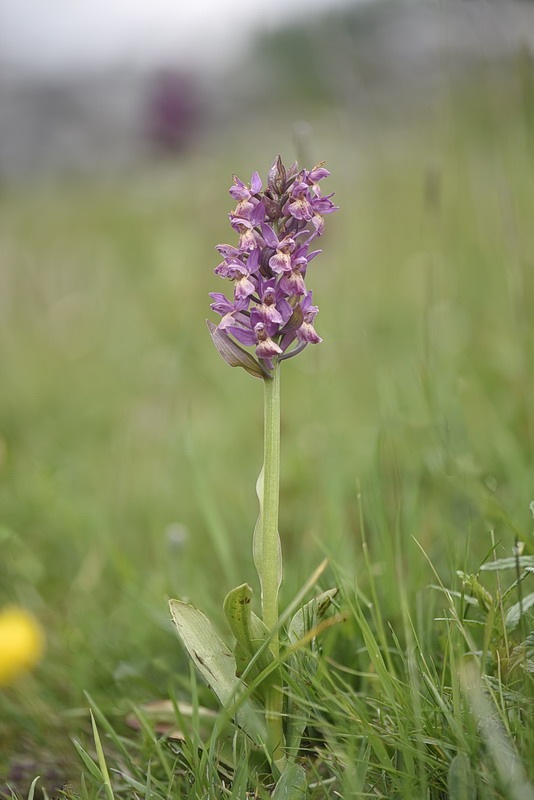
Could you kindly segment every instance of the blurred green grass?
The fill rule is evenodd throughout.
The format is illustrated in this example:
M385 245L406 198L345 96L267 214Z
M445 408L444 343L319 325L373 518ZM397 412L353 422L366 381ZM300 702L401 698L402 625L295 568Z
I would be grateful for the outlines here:
M46 628L47 656L33 678L0 696L0 765L12 754L51 745L69 750L64 731L78 729L87 689L109 712L122 716L131 703L151 699L185 683L188 666L168 619L167 596L189 597L222 624L221 600L234 581L254 580L250 538L257 513L254 486L261 460L262 396L260 382L225 366L211 345L204 321L209 314L207 292L225 288L212 272L217 260L214 244L230 240L228 186L233 171L246 179L254 168L264 174L279 149L288 161L293 155L287 134L273 136L267 153L264 136L117 183L54 185L5 191L0 198L0 603L18 603L33 610ZM443 101L435 114L404 131L360 132L353 119L318 122L313 154L326 159L341 212L330 219L322 256L310 273L324 344L285 365L283 377L283 451L280 526L285 557L284 601L288 601L326 552L348 582L364 573L361 552L363 522L376 575L383 617L395 628L401 617L395 584L400 565L407 595L430 626L437 604L426 588L434 577L414 538L428 554L446 583L459 567L474 572L496 537L498 555L509 555L516 535L532 548L534 421L534 339L530 320L534 297L534 156L532 123L519 98L488 91L481 97Z

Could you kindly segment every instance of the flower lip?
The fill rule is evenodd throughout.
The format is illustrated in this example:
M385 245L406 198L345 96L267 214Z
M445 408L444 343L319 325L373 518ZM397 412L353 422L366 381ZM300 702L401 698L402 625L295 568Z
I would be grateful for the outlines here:
M306 295L306 289L304 276L300 270L295 269L290 272L283 274L280 283L282 289L289 294L300 297Z
M315 344L320 343L322 340L315 330L313 323L315 317L319 311L318 307L312 304L312 293L310 290L306 295L301 304L301 306L303 313L303 321L301 326L296 331L296 336L299 341Z
M309 198L307 197L308 189L306 186L306 191L297 193L294 196L292 202L288 202L283 209L296 219L302 221L309 221L313 215L313 210Z
M292 266L292 254L295 250L296 246L295 240L288 236L278 243L276 251L269 260L269 267L276 273L290 271Z
M268 359L280 354L283 352L279 345L275 343L269 335L266 326L260 322L254 326L254 332L257 341L256 354L261 358L266 358Z
M323 341L321 337L317 333L312 323L303 322L300 328L296 332L296 336L299 341L308 343L317 344Z
M255 292L256 288L255 283L246 274L236 281L234 285L234 292L236 300L245 299Z
M250 314L250 324L255 327L256 325L261 323L263 325L269 336L273 336L277 334L280 328L284 323L284 319L282 315L275 305L269 305L263 304L253 309Z

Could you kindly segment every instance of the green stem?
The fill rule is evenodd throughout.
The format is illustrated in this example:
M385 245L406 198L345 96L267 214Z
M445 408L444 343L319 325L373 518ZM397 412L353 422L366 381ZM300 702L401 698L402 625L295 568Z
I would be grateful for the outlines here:
M262 550L262 580L263 592L262 605L263 621L269 630L275 627L278 620L278 603L280 547L278 529L280 460L280 366L275 364L272 378L264 380L265 391L264 396L264 460ZM275 655L279 655L278 633L271 640L271 647Z
M280 459L280 365L275 363L272 378L264 380L264 466L261 563L262 599L262 611L264 624L272 632L278 621L278 596L281 568L280 542L278 528ZM280 687L274 686L269 689L266 699L266 718L269 734L269 743L273 761L280 771L283 767L284 758L283 747L284 742L283 729L283 695ZM272 634L270 645L275 657L279 656L279 636L277 631Z

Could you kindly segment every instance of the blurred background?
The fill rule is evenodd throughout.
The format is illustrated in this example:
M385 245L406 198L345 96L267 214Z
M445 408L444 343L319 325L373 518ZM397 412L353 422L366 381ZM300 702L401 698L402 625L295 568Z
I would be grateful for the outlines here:
M436 111L436 100L452 83L473 79L475 72L496 70L530 52L534 36L532 3L509 0L459 0L388 2L384 0L291 0L252 5L241 0L174 3L170 0L115 2L112 9L102 0L77 4L56 0L43 5L33 0L3 0L0 9L0 179L7 182L53 175L73 176L106 174L137 168L164 153L183 157L197 148L212 152L240 134L245 140L269 121L286 132L301 121L313 123L326 117L334 133L351 123L355 132L374 124L406 123L416 111Z
M325 342L289 362L283 376L283 445L281 527L286 560L285 603L326 553L349 584L360 574L363 531L383 593L384 614L394 628L400 609L391 578L401 566L421 620L439 613L427 588L433 577L416 539L445 581L454 582L457 568L473 572L495 541L499 555L510 555L516 537L532 545L534 422L534 346L530 314L534 301L534 3L523 0L416 0L228 2L1 0L0 19L0 604L26 607L39 619L47 637L46 657L34 675L0 693L0 784L25 790L36 773L49 788L78 780L80 769L69 738L87 725L85 689L117 720L123 720L132 703L188 691L187 663L169 622L167 596L189 597L222 625L221 599L233 584L255 579L249 543L257 512L254 485L261 461L262 401L260 383L221 362L207 335L208 292L227 288L212 272L218 261L215 243L234 240L227 218L232 173L247 181L256 168L263 177L277 154L308 166L325 159L341 211L327 220L322 253L308 277L321 312L316 325Z

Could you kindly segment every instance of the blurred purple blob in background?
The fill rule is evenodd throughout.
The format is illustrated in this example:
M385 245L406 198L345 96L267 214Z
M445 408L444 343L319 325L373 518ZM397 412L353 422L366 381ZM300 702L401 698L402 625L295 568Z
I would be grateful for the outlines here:
M163 69L155 74L147 90L146 133L150 143L159 151L170 153L180 152L189 144L198 129L201 116L201 102L198 88L192 75L177 70Z

